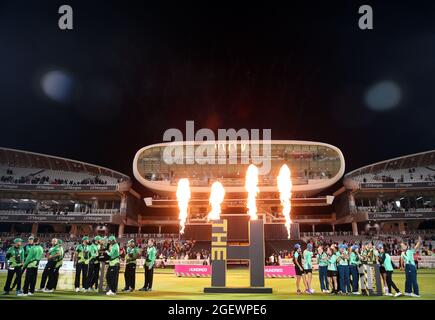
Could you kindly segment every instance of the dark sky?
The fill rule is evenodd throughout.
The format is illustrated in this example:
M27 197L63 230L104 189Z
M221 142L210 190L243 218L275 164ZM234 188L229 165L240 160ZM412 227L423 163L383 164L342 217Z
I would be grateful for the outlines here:
M287 1L287 7L271 1L234 6L234 1L225 4L221 1L176 2L156 1L15 1L0 1L0 146L33 151L71 158L109 167L131 175L131 165L134 154L140 147L162 141L163 131L173 127L184 130L185 120L194 120L197 128L272 128L272 139L314 140L333 144L343 151L348 171L367 164L396 156L433 149L435 145L435 6L432 1ZM380 112L369 109L365 98L372 87L386 80L400 92L400 99L390 110ZM50 99L40 87L45 74L58 69L72 80L63 101ZM60 4L70 4L74 10L74 31L62 31L57 27ZM358 7L363 4L371 4L374 11L374 30L363 31L358 28Z

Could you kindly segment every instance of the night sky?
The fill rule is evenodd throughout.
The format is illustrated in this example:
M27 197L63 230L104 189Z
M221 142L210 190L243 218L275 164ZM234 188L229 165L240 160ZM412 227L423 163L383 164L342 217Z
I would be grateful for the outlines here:
M397 156L435 149L435 1L323 1L288 1L288 8L271 1L234 6L234 2L136 1L0 1L0 146L37 152L75 159L109 167L132 176L131 167L135 152L145 145L161 142L164 130L174 127L184 131L185 120L194 120L197 128L272 128L272 139L312 140L329 143L341 148L346 160L346 172L364 165ZM63 4L70 4L74 11L74 31L61 31L58 27L58 7ZM374 30L359 30L358 25L358 7L363 4L371 4L374 12ZM47 93L53 86L63 94L54 97ZM375 103L388 106L381 112Z

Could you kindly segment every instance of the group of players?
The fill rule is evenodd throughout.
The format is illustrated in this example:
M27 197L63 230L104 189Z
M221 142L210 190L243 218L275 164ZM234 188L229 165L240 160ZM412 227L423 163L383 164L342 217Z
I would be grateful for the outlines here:
M106 274L107 285L104 289L109 296L116 295L120 268L120 260L125 259L125 285L124 292L131 292L135 290L136 266L141 253L134 240L129 240L125 253L121 256L120 247L114 236L102 237L97 235L92 240L87 236L83 237L81 243L76 246L74 255L75 275L75 292L93 292L99 289L100 276L103 266ZM37 291L48 293L52 293L56 290L59 276L59 271L62 266L65 252L60 239L55 238L51 239L51 245L46 255L47 260L41 277L39 289L35 289L37 281L39 263L44 257L44 250L38 238L30 236L25 246L23 246L24 240L17 238L13 241L13 245L7 250L6 256L8 268L7 277L3 294L7 295L16 287L16 296L32 296ZM156 249L154 245L154 241L150 239L147 247L142 254L145 259L144 267L145 271L145 285L139 291L151 291L153 282L153 273L156 256ZM22 277L25 273L23 289L21 287Z
M326 247L321 245L317 247L316 258L318 264L320 285L322 293L365 295L374 295L373 289L375 285L375 270L378 269L381 276L384 296L393 296L392 289L396 290L395 297L401 296L403 294L393 281L393 272L395 268L398 268L393 262L389 253L381 242L375 246L370 241L359 248L358 244L349 247L345 244L333 245ZM311 286L312 276L313 245L309 242L306 248L303 252L299 243L294 245L293 261L295 266L297 293L302 294L300 285L302 279L305 287L305 293L310 294L315 293ZM404 270L406 279L404 296L420 297L419 292L419 287L417 281L417 270L414 259L415 250L418 250L421 244L421 238L413 247L403 241L401 244L402 251L400 259L400 264Z

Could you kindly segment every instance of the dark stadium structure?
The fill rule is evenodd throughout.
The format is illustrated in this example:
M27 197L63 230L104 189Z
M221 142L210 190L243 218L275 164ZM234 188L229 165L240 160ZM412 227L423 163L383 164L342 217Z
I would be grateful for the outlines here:
M82 234L105 234L112 233L122 236L125 228L138 227L137 212L143 205L140 195L131 188L131 179L126 175L107 168L78 161L41 154L4 148L0 148L0 231L15 233L68 233L74 236Z
M362 231L386 234L393 233L405 234L418 229L433 229L435 216L435 150L418 153L387 160L363 167L346 174L344 178L344 186L334 194L336 198L337 221L334 223L352 225L352 231L355 236Z

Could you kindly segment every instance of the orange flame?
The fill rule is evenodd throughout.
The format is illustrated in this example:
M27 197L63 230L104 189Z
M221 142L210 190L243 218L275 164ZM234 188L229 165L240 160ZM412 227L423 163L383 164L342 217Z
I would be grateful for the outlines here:
M280 199L282 207L283 207L282 212L284 216L286 221L285 225L287 229L288 233L288 237L290 240L290 230L291 220L290 216L291 208L292 186L291 175L291 171L285 163L280 169L279 174L277 178L277 183L280 194Z
M225 196L225 190L222 184L221 183L216 181L212 184L211 189L210 198L209 202L211 206L211 210L208 215L208 220L220 220L221 206Z
M176 195L178 203L179 210L179 214L180 226L181 227L180 232L182 234L184 233L186 218L187 220L188 210L188 206L191 195L189 183L189 181L187 178L183 178L178 181L178 185Z
M259 192L258 183L258 169L255 165L251 164L248 168L246 173L245 182L245 188L248 193L247 205L248 211L248 215L250 216L251 220L256 220L257 216L256 197Z

